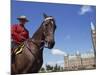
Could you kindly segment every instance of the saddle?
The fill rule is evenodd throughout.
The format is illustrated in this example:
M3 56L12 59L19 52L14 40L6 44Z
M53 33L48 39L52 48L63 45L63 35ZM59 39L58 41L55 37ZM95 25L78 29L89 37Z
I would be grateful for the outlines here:
M23 49L24 45L25 46L23 42L22 44L21 44L16 48L15 48L13 53L11 54L12 60L11 58L11 63L14 64L15 60L15 56L21 53L22 53Z
M23 43L21 44L14 50L14 54L16 55L21 53L23 49L23 48L25 45Z

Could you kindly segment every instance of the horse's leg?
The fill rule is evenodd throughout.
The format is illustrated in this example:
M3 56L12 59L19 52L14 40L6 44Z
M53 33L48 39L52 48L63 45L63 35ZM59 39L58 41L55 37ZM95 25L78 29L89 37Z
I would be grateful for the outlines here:
M13 75L17 73L16 66L15 68L15 64L11 64L11 75Z
M24 74L25 73L30 73L30 68L32 68L33 63L35 60L35 58L28 49L28 47L27 49L25 46L24 51L27 56L25 59L27 61L26 65L28 65L23 69L22 73Z
M32 67L33 61L31 59L29 62L22 72L23 74L28 73L29 73L29 69Z
M15 65L13 64L11 64L11 74L14 74L15 72Z

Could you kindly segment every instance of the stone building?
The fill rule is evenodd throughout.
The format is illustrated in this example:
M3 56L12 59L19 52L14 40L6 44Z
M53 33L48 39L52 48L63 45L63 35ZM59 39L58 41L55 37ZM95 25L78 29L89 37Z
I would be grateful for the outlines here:
M78 52L77 51L76 55L70 55L64 56L64 69L67 70L75 70L88 69L95 69L96 67L96 28L91 21L91 35L93 46L93 48L94 52L87 53L85 54L81 54Z
M76 70L89 69L94 69L95 67L95 60L94 53L89 53L85 54L81 54L71 55L64 56L64 69L67 70Z

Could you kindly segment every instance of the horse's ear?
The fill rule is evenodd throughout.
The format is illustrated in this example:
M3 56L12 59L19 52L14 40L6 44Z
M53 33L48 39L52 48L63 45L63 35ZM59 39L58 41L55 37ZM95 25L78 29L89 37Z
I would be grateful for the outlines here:
M44 18L47 18L48 17L44 12L43 14Z

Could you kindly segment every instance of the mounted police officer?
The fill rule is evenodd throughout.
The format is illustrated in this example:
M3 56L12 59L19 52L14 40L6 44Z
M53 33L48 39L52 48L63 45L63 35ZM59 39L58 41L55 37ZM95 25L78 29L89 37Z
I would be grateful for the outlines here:
M25 17L27 16L21 16L16 19L20 21L18 22L20 23L12 25L11 28L11 48L12 50L16 49L19 45L27 39L29 38L29 33L27 29L26 30L25 25L28 21L29 20Z

